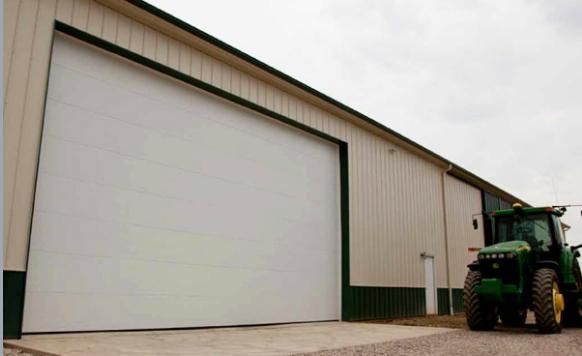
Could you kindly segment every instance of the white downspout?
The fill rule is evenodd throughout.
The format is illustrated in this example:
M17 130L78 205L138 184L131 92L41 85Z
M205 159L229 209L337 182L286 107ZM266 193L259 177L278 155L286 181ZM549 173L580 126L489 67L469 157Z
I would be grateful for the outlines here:
M442 197L443 207L444 227L445 249L446 280L447 284L448 291L449 305L449 311L450 315L454 315L453 297L450 274L449 252L448 233L448 220L447 215L446 192L446 176L453 168L452 164L449 164L448 168L442 172Z

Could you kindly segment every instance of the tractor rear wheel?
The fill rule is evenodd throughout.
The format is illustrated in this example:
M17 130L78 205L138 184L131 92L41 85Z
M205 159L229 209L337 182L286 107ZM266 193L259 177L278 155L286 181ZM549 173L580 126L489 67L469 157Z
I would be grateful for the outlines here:
M546 268L542 268L534 272L532 287L532 309L535 315L536 325L541 333L557 333L561 332L562 324L562 312L564 308L564 298L559 289L558 278L554 270Z
M495 307L490 305L486 305L482 303L476 291L476 289L479 285L481 281L481 273L477 271L469 271L466 277L464 287L464 307L467 324L471 330L489 330L493 329L497 320L497 312Z
M521 310L518 309L514 310L502 310L500 313L500 318L502 322L505 326L514 327L521 327L525 324L527 316L527 309Z

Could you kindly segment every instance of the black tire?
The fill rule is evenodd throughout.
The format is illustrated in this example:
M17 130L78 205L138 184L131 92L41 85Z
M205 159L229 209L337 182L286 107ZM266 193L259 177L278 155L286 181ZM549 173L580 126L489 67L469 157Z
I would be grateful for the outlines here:
M527 318L527 308L522 310L502 310L500 313L500 318L503 324L503 325L511 327L520 327L524 326Z
M496 308L493 306L484 305L476 292L476 287L480 284L481 278L481 273L477 271L469 271L466 277L464 287L464 307L467 324L471 330L492 330L497 322L497 315Z
M554 270L546 268L542 268L534 272L532 284L532 309L535 315L536 325L541 333L560 333L562 328L561 319L562 312L556 309L557 298L554 297L555 289L559 282L556 274Z

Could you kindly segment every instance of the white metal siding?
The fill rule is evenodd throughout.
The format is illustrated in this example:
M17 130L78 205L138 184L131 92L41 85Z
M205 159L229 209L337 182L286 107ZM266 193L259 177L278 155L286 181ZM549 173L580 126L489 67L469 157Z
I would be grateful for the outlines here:
M306 95L288 85L276 85L250 65L229 57L218 59L208 54L207 47L178 31L168 30L161 20L157 22L135 13L133 19L118 13L112 8L131 7L128 3L107 1L107 7L96 1L82 0L25 0L5 0L5 42L7 46L5 52L5 73L18 80L6 79L5 134L6 146L5 169L7 173L5 181L5 269L25 270L31 211L42 111L52 23L56 19L166 65L333 136L348 142L349 152L351 264L351 282L355 285L422 287L424 282L422 261L418 255L425 250L435 254L438 287L444 287L444 243L440 168L435 164L391 142L387 135L381 137L338 114L339 110L313 104ZM31 75L36 80L29 80L28 63ZM17 20L13 21L10 14L15 13Z
M271 323L339 319L339 146L257 114L79 42L59 35L55 36L42 145L28 269L24 322L24 332L160 328Z
M468 251L469 248L479 248L484 246L484 236L483 221L481 213L482 209L482 199L480 190L451 176L446 176L446 183L447 205L447 223L449 235L450 260L451 272L451 283L453 288L463 288L464 280L467 270L467 265L475 259L477 253ZM473 216L478 219L478 230L474 229L472 224Z

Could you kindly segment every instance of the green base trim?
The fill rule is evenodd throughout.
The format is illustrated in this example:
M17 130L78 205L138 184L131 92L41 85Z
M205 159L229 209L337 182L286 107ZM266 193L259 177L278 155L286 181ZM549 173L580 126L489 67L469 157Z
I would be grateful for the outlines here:
M25 284L26 272L20 271L8 271L4 270L3 273L3 327L3 337L6 339L21 338Z
M381 319L418 316L426 314L425 288L391 287L371 287L351 286L343 289L344 293L349 293L349 305L344 304L344 319L349 321Z
M438 314L441 315L449 314L449 297L447 288L437 288L438 308ZM453 296L453 306L454 312L461 312L464 310L463 295L463 289L457 288L453 288L452 292Z

